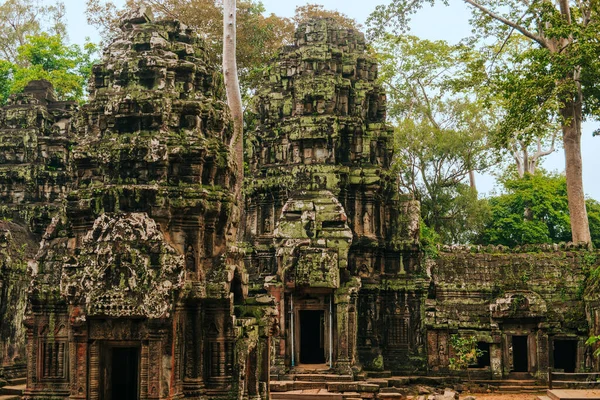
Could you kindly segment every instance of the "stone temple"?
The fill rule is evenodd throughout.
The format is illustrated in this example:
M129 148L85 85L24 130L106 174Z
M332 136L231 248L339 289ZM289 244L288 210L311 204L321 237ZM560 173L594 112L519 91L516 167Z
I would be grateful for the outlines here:
M31 400L62 399L267 399L272 392L304 388L322 378L332 382L329 391L351 391L353 398L397 398L364 380L369 377L466 376L466 372L450 370L452 335L475 337L483 355L469 369L470 376L485 380L545 379L548 368L569 372L598 370L598 361L584 341L600 331L600 307L596 252L582 246L567 244L508 249L499 247L447 247L435 257L425 256L419 241L420 213L418 201L398 195L392 162L392 129L386 122L385 94L377 80L378 66L367 51L363 35L322 18L299 26L292 46L287 46L266 70L262 87L254 94L259 126L245 137L248 166L244 182L244 204L236 204L233 191L237 179L230 144L232 129L220 73L209 63L201 39L177 21L155 21L148 12L133 12L122 21L122 34L106 48L102 61L94 67L86 105L57 101L47 81L33 81L0 111L0 379L27 377L24 398ZM239 241L227 234L235 224L240 226ZM403 384L407 378L387 381Z

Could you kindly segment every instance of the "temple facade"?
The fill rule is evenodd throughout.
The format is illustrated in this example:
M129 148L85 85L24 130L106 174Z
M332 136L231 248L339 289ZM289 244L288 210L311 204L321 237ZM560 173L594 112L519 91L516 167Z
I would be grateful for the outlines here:
M256 131L246 132L247 171L244 182L244 205L234 200L235 167L230 148L232 121L225 102L221 76L209 62L202 41L194 32L177 21L155 21L149 11L141 8L123 18L121 35L108 46L101 62L93 68L87 105L56 101L49 83L35 80L0 111L0 378L27 375L26 399L268 399L270 382L308 373L339 375L355 382L369 373L396 375L445 375L466 373L450 369L453 335L475 337L483 356L469 368L472 375L483 379L544 378L548 367L573 373L600 367L584 343L589 335L600 333L597 278L591 273L598 265L597 252L574 244L508 249L500 247L448 247L426 256L420 243L420 204L410 196L399 196L395 173L389 169L393 158L393 129L387 124L385 93L378 81L378 70L361 33L322 18L300 25L290 46L285 47L267 69L253 102L258 116Z

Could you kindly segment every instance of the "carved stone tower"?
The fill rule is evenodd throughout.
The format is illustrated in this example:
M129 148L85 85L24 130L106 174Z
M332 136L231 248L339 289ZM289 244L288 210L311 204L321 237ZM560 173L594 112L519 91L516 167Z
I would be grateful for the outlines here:
M64 217L55 219L46 232L30 292L27 316L28 376L26 398L96 399L125 398L152 399L191 397L215 398L237 389L233 374L245 373L233 363L236 343L236 335L252 329L236 328L231 306L231 289L235 266L226 265L226 229L230 220L234 179L229 150L231 122L223 96L220 76L209 64L200 39L194 32L175 21L153 21L151 13L140 9L122 20L122 33L106 50L102 62L93 68L89 101L77 116L77 143L72 151L74 174ZM258 394L257 387L240 389ZM122 397L112 397L123 389Z
M247 183L247 235L254 251L247 261L251 284L258 294L263 287L278 301L278 334L273 341L276 356L272 364L272 373L280 374L301 364L318 364L320 369L331 368L340 373L349 373L361 364L372 369L395 363L415 366L409 357L425 361L421 307L427 287L419 261L418 244L419 212L418 203L399 199L394 177L389 170L392 154L392 131L385 121L385 93L377 82L377 64L366 52L364 37L359 32L338 26L333 20L322 19L302 24L296 33L294 45L286 48L268 71L257 99L260 124L251 141L250 178Z

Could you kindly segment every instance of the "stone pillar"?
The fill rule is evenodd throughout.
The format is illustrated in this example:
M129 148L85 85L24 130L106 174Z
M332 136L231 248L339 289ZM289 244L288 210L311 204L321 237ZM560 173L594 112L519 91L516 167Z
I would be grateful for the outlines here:
M334 336L337 340L337 346L336 350L337 356L335 359L335 367L340 374L350 374L352 373L349 355L349 311L350 295L345 291L337 290L334 296L336 328L338 330Z
M88 372L87 368L88 354L88 332L85 326L72 327L73 340L69 344L69 355L70 363L69 372L71 385L70 386L70 399L86 399L88 390Z
M161 378L163 341L165 336L163 332L157 329L152 329L148 336L148 360L147 369L148 373L147 378L147 399L157 399L161 398Z
M101 371L100 362L100 344L98 340L94 340L89 346L89 370L87 378L89 383L90 400L98 400L100 397L100 392L102 389L100 386ZM146 397L141 393L139 398L143 399ZM144 370L142 368L142 375ZM143 356L142 358L142 364L143 362Z
M273 359L270 365L270 373L276 376L285 374L286 366L285 367L286 348L287 342L285 336L286 319L290 316L286 309L288 306L285 300L285 295L283 286L279 285L267 285L268 294L274 297L278 313L277 317L277 324L274 324L272 333L273 339L269 340L270 346L264 351L273 352Z
M495 341L494 343L490 343L490 367L491 371L492 379L502 379L503 375L502 366L502 343L499 341Z
M185 396L194 398L203 396L205 392L204 375L204 351L203 324L202 311L199 303L189 304L185 309L184 334L184 366L183 389Z
M350 296L350 301L348 311L348 324L349 326L348 341L349 359L351 366L355 366L357 357L356 353L357 343L357 328L358 324L357 311L357 293L352 293Z

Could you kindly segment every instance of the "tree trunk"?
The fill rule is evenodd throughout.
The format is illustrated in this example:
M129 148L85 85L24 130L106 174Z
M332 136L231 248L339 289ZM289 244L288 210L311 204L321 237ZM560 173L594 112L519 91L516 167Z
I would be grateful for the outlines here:
M242 193L242 188L244 173L243 136L243 112L237 67L236 52L236 0L223 0L223 70L227 101L233 120L233 133L230 145L230 154L234 157L236 171L235 172L234 199L228 232L229 239L234 241L239 240L244 233L239 229L242 225L244 203Z
M476 186L475 173L474 171L470 169L469 172L469 178L470 188L474 191L476 192L477 191Z
M572 234L572 241L575 243L583 242L590 243L591 239L585 201L583 185L582 172L581 141L581 131L582 109L581 96L576 100L566 101L560 111L563 119L562 125L564 149L566 166L566 172L567 192Z
M230 149L234 157L236 164L236 177L235 192L236 200L240 200L242 183L244 171L243 160L243 116L242 103L237 69L236 50L236 0L223 0L223 65L224 81L226 90L227 102L231 112L234 124L234 131L230 145ZM241 206L241 202L237 203Z

